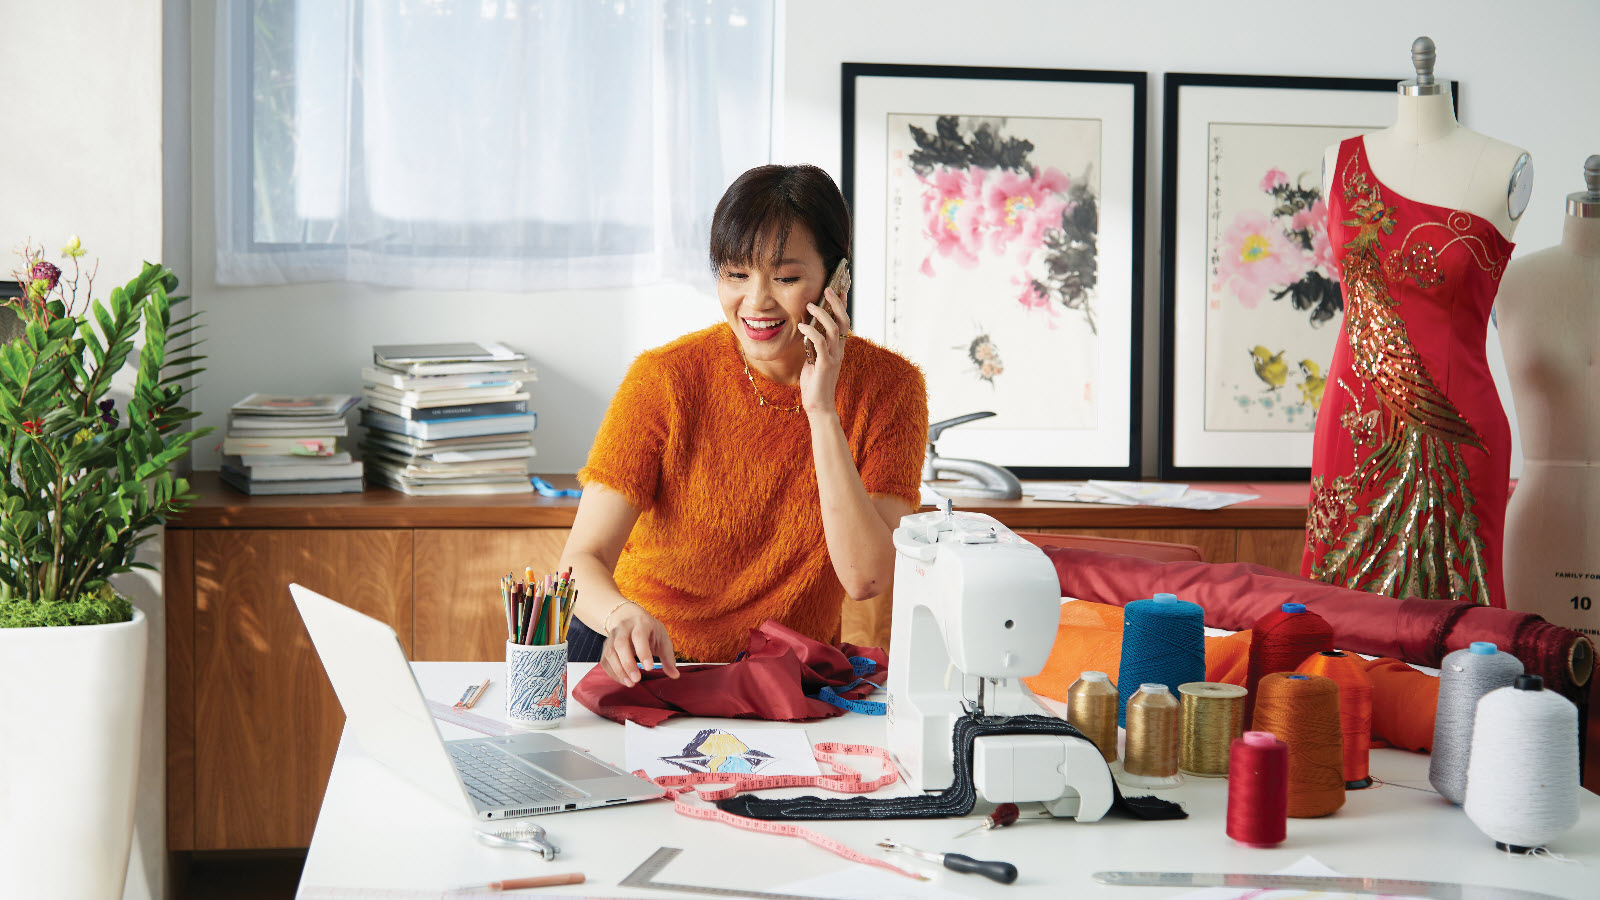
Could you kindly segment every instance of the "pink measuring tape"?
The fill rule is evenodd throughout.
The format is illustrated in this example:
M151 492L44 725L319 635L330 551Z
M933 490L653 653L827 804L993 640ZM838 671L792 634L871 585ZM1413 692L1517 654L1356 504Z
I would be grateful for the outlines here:
M853 862L880 868L916 880L927 880L926 876L903 869L855 850L837 840L803 826L738 816L715 807L693 806L684 801L682 795L694 791L704 800L713 802L747 791L793 787L817 787L841 793L860 794L869 793L896 782L898 774L887 750L873 746L825 742L814 745L814 758L832 769L835 774L820 776L766 776L738 773L699 773L661 776L652 780L673 799L675 812L689 817L720 822L751 831L799 838ZM885 774L865 782L857 770L835 759L835 755L872 756L880 761ZM722 785L713 789L704 789L704 785ZM648 777L640 771L633 773L640 777Z

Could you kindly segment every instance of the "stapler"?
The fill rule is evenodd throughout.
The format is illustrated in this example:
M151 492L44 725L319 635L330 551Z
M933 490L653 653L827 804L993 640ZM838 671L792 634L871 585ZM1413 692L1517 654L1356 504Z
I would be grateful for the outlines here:
M1012 472L1002 467L980 460L945 458L937 454L935 444L945 429L968 422L995 416L995 412L983 411L964 415L930 424L921 479L942 495L994 499L1017 499L1021 497L1021 484ZM954 481L933 483L952 476Z
M1050 714L1019 681L1042 671L1053 645L1060 617L1060 588L1054 566L1043 552L988 515L955 511L947 498L939 511L906 515L893 533L896 558L887 709L889 747L913 788L938 792L953 783L952 727L963 714L983 718ZM1115 796L1111 772L1099 750L1087 740L1070 735L980 735L974 744L972 777L978 794L992 803L1042 802L1051 814L1096 822L1109 808Z

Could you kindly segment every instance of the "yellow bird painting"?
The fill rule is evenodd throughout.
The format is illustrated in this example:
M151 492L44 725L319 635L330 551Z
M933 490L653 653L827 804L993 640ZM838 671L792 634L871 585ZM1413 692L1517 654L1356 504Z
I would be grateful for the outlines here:
M1257 345L1250 351L1256 376L1268 385L1268 390L1278 390L1287 382L1288 366L1284 359L1285 351L1280 351L1275 355L1271 354L1265 346Z
M1307 359L1300 361L1299 366L1304 377L1303 381L1298 385L1304 403L1313 407L1320 407L1321 400L1326 384L1326 378L1321 372L1320 367L1314 360Z

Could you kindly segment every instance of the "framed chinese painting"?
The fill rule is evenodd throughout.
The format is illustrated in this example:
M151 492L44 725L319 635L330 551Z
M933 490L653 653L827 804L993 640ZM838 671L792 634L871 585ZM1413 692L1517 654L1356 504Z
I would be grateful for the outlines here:
M1024 478L1138 477L1146 74L1130 72L893 65L843 64L843 187L854 223L853 329L907 356L926 374L931 422L982 411L996 414L945 432L939 440L939 455L1002 464Z
M1162 362L1160 425L1160 473L1167 480L1300 480L1308 477L1314 428L1343 314L1337 251L1327 239L1323 152L1345 139L1388 126L1396 116L1395 80L1169 73L1165 76L1162 223Z

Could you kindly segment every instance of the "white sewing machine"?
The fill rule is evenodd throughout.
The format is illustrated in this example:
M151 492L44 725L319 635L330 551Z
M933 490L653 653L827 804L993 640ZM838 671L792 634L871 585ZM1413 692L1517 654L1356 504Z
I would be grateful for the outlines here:
M1060 617L1060 586L1053 565L1040 549L1020 538L989 515L953 511L947 499L942 510L905 516L892 535L897 552L888 687L888 743L912 786L926 792L948 788L953 778L951 729L964 711L988 717L1048 713L1018 680L1041 672L1053 645ZM1063 735L980 736L975 742L973 781L980 796L991 802L1043 802L1051 814L1095 822L1110 808L1114 788L1109 767L1091 741Z

